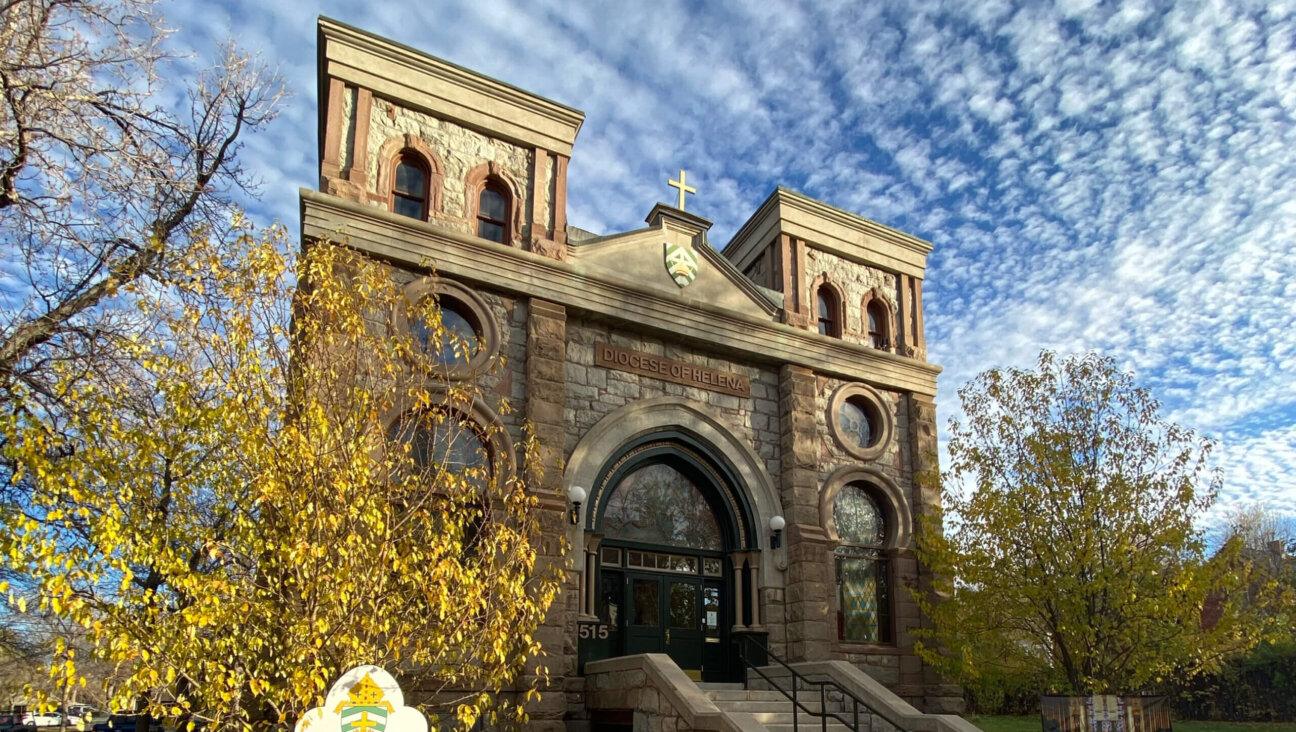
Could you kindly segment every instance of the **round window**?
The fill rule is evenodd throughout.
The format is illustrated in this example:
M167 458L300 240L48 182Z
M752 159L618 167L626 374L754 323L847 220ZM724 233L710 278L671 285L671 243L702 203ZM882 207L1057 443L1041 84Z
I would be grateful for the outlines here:
M407 284L403 298L408 305L397 309L396 327L415 339L413 345L421 349L439 373L431 375L437 378L461 379L479 373L495 358L500 348L501 334L494 314L482 295L463 285L452 281L430 277ZM434 297L438 308L413 307L417 304L430 303Z
M838 416L843 436L852 444L861 448L872 447L881 434L879 417L873 404L859 395L855 395L844 400L838 411Z
M411 317L410 328L423 350L438 364L448 366L464 365L469 363L482 347L481 329L475 322L475 313L463 303L452 298L442 297L440 301L441 326L439 330L420 316Z
M845 451L854 458L867 461L876 459L884 453L890 442L893 429L889 400L867 385L847 383L839 387L833 395L829 403L828 418L833 436Z

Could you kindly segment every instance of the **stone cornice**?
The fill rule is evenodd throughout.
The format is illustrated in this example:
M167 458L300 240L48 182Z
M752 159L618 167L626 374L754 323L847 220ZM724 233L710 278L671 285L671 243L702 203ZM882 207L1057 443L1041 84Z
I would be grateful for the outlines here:
M568 157L584 118L582 112L405 46L322 16L318 20L321 92L327 88L327 77L334 77L384 96L520 144L540 147ZM325 96L321 94L320 110L326 107Z
M940 366L842 341L773 321L727 310L702 301L681 301L617 276L591 272L573 264L557 261L311 190L301 189L302 236L311 239L330 239L400 265L434 269L441 274L523 296L533 296L564 305L570 309L622 321L630 327L689 342L707 350L739 356L743 360L771 366L788 363L843 378L862 381L884 389L934 396Z
M723 249L724 253L741 271L780 233L786 233L804 240L813 247L834 253L856 262L922 278L924 274L927 256L933 249L932 243L824 203L786 188L777 187Z

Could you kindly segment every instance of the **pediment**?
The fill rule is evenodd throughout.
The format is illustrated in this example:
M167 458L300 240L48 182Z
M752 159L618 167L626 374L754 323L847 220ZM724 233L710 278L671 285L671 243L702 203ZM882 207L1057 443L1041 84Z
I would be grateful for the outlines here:
M569 261L590 275L604 278L629 280L641 287L648 287L678 299L684 307L695 302L771 320L779 308L725 258L705 243L697 243L685 233L664 225L598 238L569 246ZM695 277L684 286L679 285L666 267L667 244L686 250L674 256L688 260L690 252L696 263Z

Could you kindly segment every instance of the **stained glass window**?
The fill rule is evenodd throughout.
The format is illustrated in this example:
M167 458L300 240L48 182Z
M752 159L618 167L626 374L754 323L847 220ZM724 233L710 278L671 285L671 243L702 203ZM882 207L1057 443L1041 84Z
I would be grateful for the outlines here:
M837 494L834 506L834 520L840 540L844 543L871 546L880 546L885 543L886 533L885 520L875 499L858 484L852 483L843 487Z
M840 542L836 558L839 610L838 615L839 637L844 640L873 643L889 643L891 639L889 580L889 566L883 549L887 539L886 519L877 501L862 484L852 483L840 488L834 503L833 516Z
M603 529L605 538L715 551L723 550L721 534L716 518L700 489L682 473L667 464L653 464L634 471L622 479L614 489L608 500L603 519Z
M877 421L867 401L860 397L854 396L843 401L839 410L839 421L843 437L853 442L861 448L871 447L878 437L880 430L876 428Z
M395 428L394 438L408 441L410 445L410 457L416 470L423 471L435 471L442 470L453 475L465 475L475 481L486 481L490 467L489 451L481 434L467 419L458 414L434 411L398 424Z

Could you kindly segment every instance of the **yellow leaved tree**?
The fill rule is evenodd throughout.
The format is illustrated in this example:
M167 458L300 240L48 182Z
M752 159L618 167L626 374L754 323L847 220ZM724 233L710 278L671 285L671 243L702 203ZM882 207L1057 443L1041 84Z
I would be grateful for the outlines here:
M85 633L76 644L59 643L50 670L53 689L78 685L87 660L108 668L106 690L112 705L233 730L291 722L321 698L339 671L364 662L386 666L407 686L441 702L443 724L470 724L484 713L520 717L518 701L502 704L479 692L507 687L540 648L532 635L559 589L558 570L539 560L540 527L534 492L536 441L502 400L487 395L480 378L448 378L448 364L473 346L444 325L435 298L409 303L387 268L337 245L315 244L293 257L281 230L257 236L246 230L235 242L199 242L164 287L138 283L128 295L136 327L121 330L113 349L126 356L97 368L51 365L60 410L25 409L20 393L3 417L0 449L9 482L4 499L0 556L22 581L6 588L15 607L70 619Z

